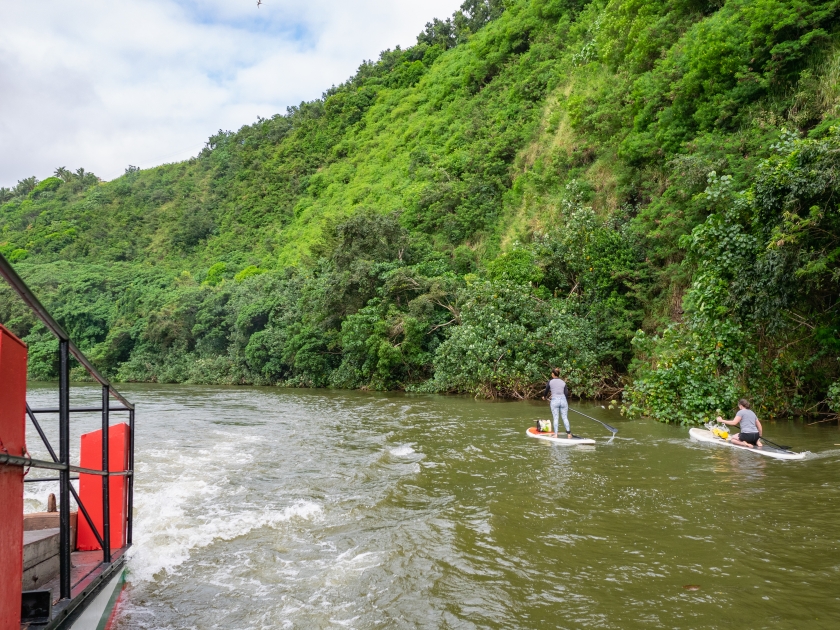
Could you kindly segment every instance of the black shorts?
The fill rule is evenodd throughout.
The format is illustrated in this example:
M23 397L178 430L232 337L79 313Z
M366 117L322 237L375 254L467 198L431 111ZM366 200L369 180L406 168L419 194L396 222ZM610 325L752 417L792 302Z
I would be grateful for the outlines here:
M757 431L752 433L739 433L738 439L742 441L753 445L757 445L760 435Z

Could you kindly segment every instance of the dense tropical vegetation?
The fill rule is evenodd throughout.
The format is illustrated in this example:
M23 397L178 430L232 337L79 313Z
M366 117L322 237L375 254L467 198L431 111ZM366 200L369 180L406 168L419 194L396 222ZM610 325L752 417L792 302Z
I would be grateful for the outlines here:
M232 132L218 131L199 155L186 162L127 172L111 183L61 167L43 182L31 177L0 193L0 252L12 262L101 369L123 381L275 384L455 392L514 397L533 397L553 364L561 366L575 395L621 400L626 412L674 422L698 422L747 393L765 417L840 412L840 2L809 0L468 0L451 19L429 23L412 48L389 50L319 99ZM0 295L0 319L24 337L30 346L32 378L55 378L55 344L5 289Z

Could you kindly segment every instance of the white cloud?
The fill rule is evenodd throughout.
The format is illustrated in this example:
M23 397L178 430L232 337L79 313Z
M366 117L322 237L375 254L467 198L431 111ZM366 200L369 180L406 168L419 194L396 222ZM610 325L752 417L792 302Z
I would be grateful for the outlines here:
M0 185L10 186L31 174L43 179L59 166L90 169L105 179L115 178L131 163L143 167L184 159L198 152L209 135L285 111L286 106L319 97L324 90L347 79L364 59L376 59L382 49L410 45L429 19L449 16L463 0L307 0L265 0L258 9L255 0L40 0L36 3L4 2L0 8Z

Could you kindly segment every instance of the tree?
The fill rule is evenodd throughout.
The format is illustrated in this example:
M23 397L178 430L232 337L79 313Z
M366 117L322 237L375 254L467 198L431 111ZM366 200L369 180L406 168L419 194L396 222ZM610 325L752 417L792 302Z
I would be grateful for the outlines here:
M39 181L34 175L25 179L19 180L13 191L14 195L18 197L22 197L30 193L35 187Z

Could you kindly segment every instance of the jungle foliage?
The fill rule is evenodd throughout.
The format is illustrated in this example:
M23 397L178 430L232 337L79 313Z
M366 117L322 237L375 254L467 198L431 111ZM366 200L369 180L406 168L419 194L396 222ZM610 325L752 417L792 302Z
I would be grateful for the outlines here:
M840 2L808 0L467 0L451 19L429 22L413 47L386 51L320 98L232 132L219 130L190 161L143 170L132 167L111 183L62 167L43 182L31 177L0 193L0 253L9 258L102 371L124 381L274 384L456 392L525 398L537 394L552 365L560 365L575 396L621 399L626 412L674 422L701 422L746 394L764 417L840 412L840 214L838 210L840 137ZM0 319L27 340L33 378L55 378L55 344L5 289L0 289Z

